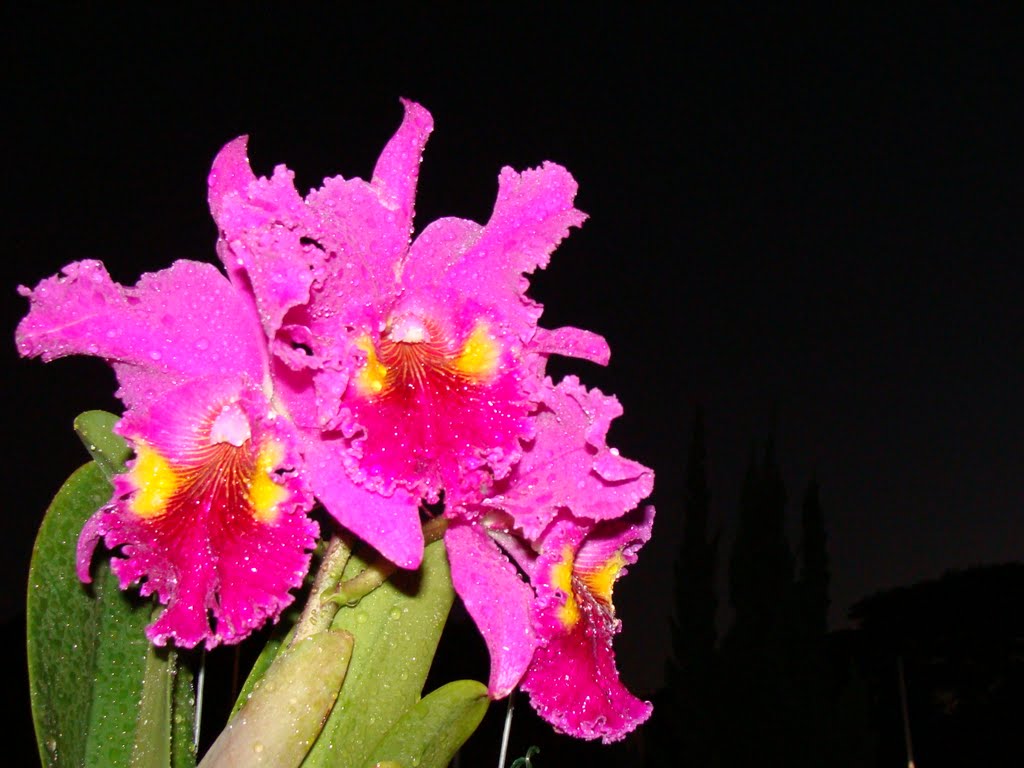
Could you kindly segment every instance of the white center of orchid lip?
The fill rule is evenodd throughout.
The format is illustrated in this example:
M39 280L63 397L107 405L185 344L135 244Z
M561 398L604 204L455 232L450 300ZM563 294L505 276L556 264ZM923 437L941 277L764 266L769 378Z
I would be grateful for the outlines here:
M388 333L389 340L399 343L421 343L429 338L429 333L423 322L417 317L413 315L404 315L393 322L390 330Z
M251 428L248 418L240 406L236 403L231 403L224 406L212 425L210 437L212 443L216 444L223 443L228 443L236 447L243 445L251 436Z

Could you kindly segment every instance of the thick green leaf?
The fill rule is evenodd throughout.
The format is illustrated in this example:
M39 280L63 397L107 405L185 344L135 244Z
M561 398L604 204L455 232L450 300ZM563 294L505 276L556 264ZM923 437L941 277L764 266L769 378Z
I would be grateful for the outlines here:
M237 768L243 766L268 766L272 768L292 768L300 765L310 746L321 730L342 686L352 649L352 637L345 631L329 630L308 637L279 654L252 691L247 701L214 743L202 761L201 768Z
M454 596L444 544L440 540L426 547L422 567L416 572L400 571L354 606L340 609L334 627L342 628L354 635L355 647L345 683L323 732L303 764L304 768L362 768L379 742L408 709L418 701ZM350 576L366 565L354 557L346 576Z
M402 766L425 768L446 768L459 748L475 731L487 710L489 702L486 685L472 680L458 680L450 683L432 692L408 710L377 746L364 764L364 768L373 768L383 762L390 761Z
M106 411L94 410L84 412L75 418L74 427L75 431L105 476L109 479L115 474L123 472L125 463L131 456L131 449L123 438L113 433L112 429L120 417Z
M149 738L144 732L166 733L165 724L139 717L144 703L143 691L149 665L151 686L165 686L164 676L173 682L174 668L166 652L159 651L149 660L150 646L143 631L150 618L150 602L134 600L120 590L106 563L96 565L92 585L82 585L76 577L75 556L77 539L85 520L110 498L111 488L99 466L92 462L74 473L56 496L41 525L33 553L27 607L28 655L32 708L42 762L46 766L128 767L133 759L131 745ZM187 744L175 753L175 767L189 765ZM187 694L174 697L176 701L188 701Z
M274 632L267 641L253 665L239 692L230 714L232 719L249 699L254 689L270 668L281 650L285 647L291 635L290 631L284 635Z

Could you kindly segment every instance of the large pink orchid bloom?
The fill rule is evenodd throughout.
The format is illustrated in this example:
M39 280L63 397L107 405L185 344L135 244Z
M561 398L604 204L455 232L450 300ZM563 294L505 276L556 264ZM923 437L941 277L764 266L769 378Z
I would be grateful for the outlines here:
M542 308L525 295L527 273L544 266L559 241L585 217L572 206L577 186L567 171L551 162L520 174L506 167L500 174L495 209L486 226L458 218L439 219L411 240L415 190L422 151L433 125L427 110L406 101L404 121L381 154L371 180L330 178L303 198L295 189L292 173L280 165L270 178L257 178L249 167L244 136L226 146L216 159L210 178L210 204L221 231L218 250L234 281L251 285L272 351L277 397L298 426L306 472L319 499L341 524L402 567L418 566L423 548L419 506L506 475L521 455L520 442L533 437L532 400L547 355L559 353L605 362L609 353L603 338L572 327L549 331L536 326Z
M85 261L66 266L62 274L42 281L34 290L22 289L32 307L17 329L17 345L23 355L52 359L72 354L96 355L112 363L127 410L116 429L136 451L126 473L115 477L113 498L88 521L79 540L79 577L89 582L92 553L101 538L110 549L122 548L111 564L123 588L140 581L142 595L154 593L167 607L146 632L156 645L172 640L182 647L236 642L278 614L294 599L289 590L301 584L319 528L306 515L313 498L303 479L296 432L275 408L264 335L252 309L252 297L238 290L212 265L180 260L164 271L144 275L135 288L116 285L99 262Z

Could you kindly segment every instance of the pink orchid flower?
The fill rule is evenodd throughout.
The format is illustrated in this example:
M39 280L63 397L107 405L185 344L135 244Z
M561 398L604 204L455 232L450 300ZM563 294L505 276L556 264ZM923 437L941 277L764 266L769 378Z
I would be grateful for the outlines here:
M583 387L571 376L553 387L548 379L540 390L542 401L534 415L535 437L524 445L521 461L480 499L449 506L450 525L445 536L455 587L485 639L491 658L490 695L500 699L521 682L539 713L562 731L583 738L619 739L647 718L651 707L630 694L619 681L610 641L619 628L611 602L612 584L635 559L635 552L650 534L654 508L626 516L653 489L653 472L605 445L608 428L621 409L616 399ZM531 585L522 580L520 569L530 577Z
M289 590L301 585L319 527L305 515L313 501L302 477L295 430L274 408L265 339L252 307L252 297L238 290L212 265L180 260L164 271L144 275L134 288L116 285L99 262L83 261L66 266L62 274L42 281L34 290L20 289L30 299L30 311L16 330L20 353L49 360L75 353L101 357L113 365L127 411L116 428L136 452L125 473L115 477L113 498L86 523L78 544L78 573L88 583L92 553L101 538L110 549L122 548L110 565L124 588L139 581L142 595L156 594L167 607L146 632L158 646L170 640L182 647L237 642L269 619L275 619L293 598Z
M572 206L577 185L567 171L552 162L520 174L506 167L500 174L495 209L486 226L454 217L434 221L411 240L415 192L421 156L433 123L428 111L406 100L404 121L380 155L371 180L330 178L303 198L295 189L292 173L280 165L270 178L257 178L249 167L244 136L224 147L210 175L210 204L221 231L218 250L233 279L251 284L271 347L277 397L298 426L306 470L317 496L340 523L401 567L417 567L423 548L419 509L422 500L433 502L505 475L520 457L522 440L532 438L531 400L547 355L558 353L604 362L609 354L603 338L572 327L549 331L536 326L542 308L526 296L526 274L546 265L551 251L585 216Z

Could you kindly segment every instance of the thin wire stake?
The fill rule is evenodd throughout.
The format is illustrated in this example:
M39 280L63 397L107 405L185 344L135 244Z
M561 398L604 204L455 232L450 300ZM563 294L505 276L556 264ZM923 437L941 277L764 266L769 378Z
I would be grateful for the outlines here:
M194 716L194 731L193 740L195 752L198 752L200 734L202 711L205 677L205 671L206 651L204 648L201 652L198 672L196 680L196 702Z
M507 700L507 707L502 737L498 768L504 768L506 761L507 752L514 709L515 688L510 693Z

